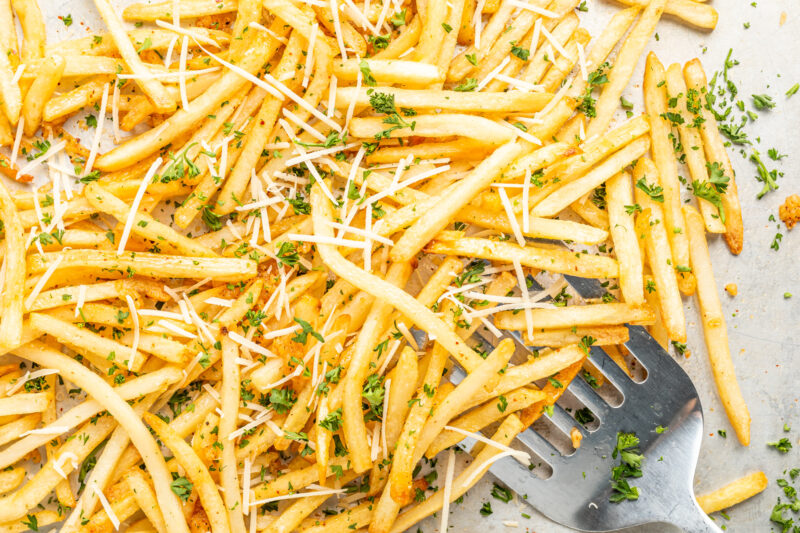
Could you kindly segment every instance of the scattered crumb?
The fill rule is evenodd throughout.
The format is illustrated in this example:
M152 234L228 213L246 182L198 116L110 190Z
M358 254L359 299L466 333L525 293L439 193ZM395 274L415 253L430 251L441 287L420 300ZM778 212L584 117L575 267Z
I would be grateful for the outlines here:
M583 436L579 429L576 427L572 427L570 433L570 437L572 442L572 446L577 450L580 447Z
M782 26L784 25L787 19L787 14L785 11L780 14L779 25Z
M733 283L730 283L725 285L725 289L732 298L738 294L738 288L737 284Z
M800 195L794 194L787 197L784 203L779 207L779 214L780 218L786 225L787 229L791 230L800 220Z

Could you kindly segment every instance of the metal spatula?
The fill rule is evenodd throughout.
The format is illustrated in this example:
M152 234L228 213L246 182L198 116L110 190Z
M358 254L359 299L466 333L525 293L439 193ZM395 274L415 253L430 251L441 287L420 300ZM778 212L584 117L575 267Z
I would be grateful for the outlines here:
M570 394L589 409L599 423L595 429L586 429L563 408L557 405L548 421L567 436L574 426L584 434L580 447L570 455L562 453L541 433L529 428L516 439L522 448L536 456L552 468L552 475L545 480L511 457L496 462L489 471L543 514L558 523L581 531L604 532L650 523L670 523L692 533L717 532L721 531L699 507L693 495L692 482L703 433L703 415L697 391L686 373L641 326L629 326L630 340L624 345L647 373L643 382L634 382L600 347L591 348L590 360L622 396L622 404L612 406L579 376L570 385L565 396ZM640 440L639 447L643 455L642 477L628 480L639 489L639 500L611 503L611 471L620 461L611 457L617 443L617 432L635 433ZM596 280L567 277L570 284L584 298L599 298L605 291ZM471 446L467 439L461 446Z

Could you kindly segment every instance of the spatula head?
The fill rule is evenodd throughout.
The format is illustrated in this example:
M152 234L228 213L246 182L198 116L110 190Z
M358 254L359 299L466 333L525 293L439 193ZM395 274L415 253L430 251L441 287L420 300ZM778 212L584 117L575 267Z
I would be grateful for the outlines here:
M568 527L585 531L610 531L646 523L665 522L676 524L698 523L698 531L716 530L699 511L692 492L692 481L702 437L703 419L698 393L690 379L677 362L641 326L629 326L630 338L625 346L643 371L643 380L634 381L601 348L592 347L589 359L616 390L621 402L610 402L581 377L574 379L559 404L570 405L569 412L558 404L545 421L522 433L517 440L517 446L532 454L534 465L533 471L512 458L506 458L494 464L490 471L545 516ZM612 503L612 470L620 461L611 457L617 442L617 432L634 433L639 439L639 448L644 456L641 478L627 478L631 486L638 486L639 500ZM585 298L599 298L605 291L595 279L567 278L574 289ZM562 445L573 426L584 436L578 449ZM594 419L591 424L583 425L574 418L579 411L575 405L581 405L581 420Z
M518 437L519 445L553 469L549 478L540 477L541 467L534 472L512 459L502 460L492 465L491 472L548 518L567 526L584 531L609 531L650 522L673 522L672 510L692 498L692 480L701 441L703 424L701 407L697 392L689 378L676 362L640 327L630 327L630 341L625 345L648 372L642 383L633 382L600 348L592 348L590 358L607 379L623 394L621 405L611 406L581 378L576 379L567 392L589 409L598 423L595 429L589 431L557 405L551 418L554 431L565 430L564 426L578 427L583 435L580 447L567 456L532 428ZM644 456L641 478L628 478L629 483L639 489L639 500L611 504L612 488L611 471L620 461L611 456L617 445L617 432L635 433L640 440L639 447Z

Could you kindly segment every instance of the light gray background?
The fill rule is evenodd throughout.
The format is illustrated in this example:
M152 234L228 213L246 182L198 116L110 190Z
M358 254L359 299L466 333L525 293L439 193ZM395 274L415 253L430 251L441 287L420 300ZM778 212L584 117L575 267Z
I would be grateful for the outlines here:
M718 285L728 322L731 347L738 377L753 419L751 447L743 448L738 443L720 405L711 376L694 297L686 300L690 356L683 364L698 386L705 412L706 433L695 479L697 493L709 491L745 474L760 469L766 472L771 484L764 493L730 510L730 521L716 518L734 532L770 531L769 513L780 491L774 483L786 468L798 467L800 424L797 375L793 357L800 349L800 267L800 226L791 232L778 230L785 235L779 252L769 249L777 228L768 218L790 193L800 193L800 183L795 175L800 168L800 143L796 126L800 117L800 93L787 100L783 93L800 80L800 65L795 57L800 44L800 2L796 0L758 0L756 8L747 0L711 1L720 14L718 28L710 33L692 29L667 16L658 26L659 41L652 39L648 47L657 52L664 65L700 57L709 76L721 67L729 48L734 48L734 57L741 62L730 73L749 109L751 93L770 93L778 105L746 128L752 139L761 138L757 146L769 168L777 167L786 174L779 181L780 189L759 200L755 199L762 185L755 180L755 167L732 150L731 154L744 213L745 249L738 258L731 255L720 238L712 238L710 244ZM490 497L492 478L488 476L469 492L462 504L451 506L450 531L535 531L539 533L560 533L571 531L544 518L524 503L503 503ZM89 0L39 0L45 13L50 41L86 35L86 29L103 30ZM596 36L618 6L606 0L587 0L589 13L581 13L584 27ZM784 422L796 427L789 435L796 448L784 456L764 444L785 436L782 429ZM636 104L635 112L641 112L642 58L625 96ZM767 159L766 150L773 146L790 156L778 164ZM436 516L418 525L425 532L438 532L440 518ZM733 299L723 292L725 283L736 283L740 293ZM488 517L479 516L480 505L489 500L495 513ZM67 29L56 16L72 13L74 25ZM667 525L630 530L638 532L667 531ZM728 439L717 436L717 429L728 430ZM518 528L504 526L502 521L517 521ZM792 299L783 299L784 292L795 293ZM779 23L783 12L787 15L783 26ZM521 513L533 515L528 520Z

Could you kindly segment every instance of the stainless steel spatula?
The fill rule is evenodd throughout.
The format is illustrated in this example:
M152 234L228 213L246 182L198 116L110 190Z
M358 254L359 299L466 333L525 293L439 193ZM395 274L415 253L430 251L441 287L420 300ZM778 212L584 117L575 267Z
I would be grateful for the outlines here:
M584 434L580 447L566 456L542 434L532 429L525 430L517 439L522 448L541 458L553 471L549 478L538 476L510 456L495 463L489 471L543 514L556 522L581 531L605 532L648 523L670 523L692 533L717 532L721 531L699 507L693 495L692 482L703 433L703 415L697 391L686 373L641 326L629 326L630 340L624 345L647 372L643 382L635 382L600 348L592 347L590 359L603 375L622 394L622 404L611 406L582 378L576 378L569 386L568 393L589 409L598 423L594 429L587 429L557 404L549 420L556 429L568 435L571 428L576 427ZM638 500L611 504L611 471L620 461L611 457L617 443L617 432L635 433L640 440L639 447L643 455L642 477L628 479L639 491ZM606 291L594 280L567 277L570 284L583 298L597 298Z

